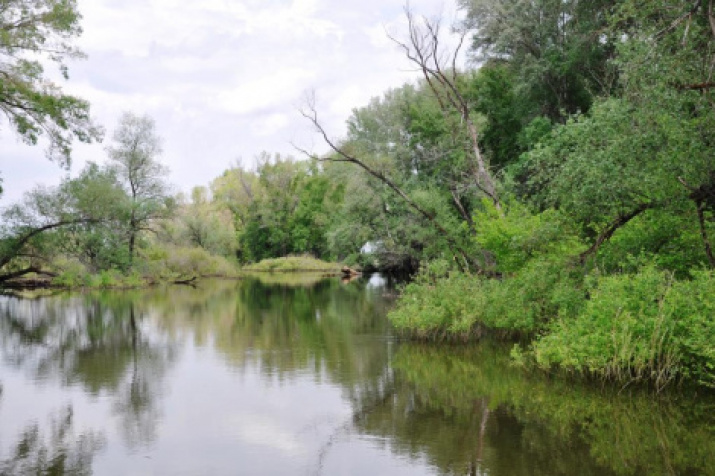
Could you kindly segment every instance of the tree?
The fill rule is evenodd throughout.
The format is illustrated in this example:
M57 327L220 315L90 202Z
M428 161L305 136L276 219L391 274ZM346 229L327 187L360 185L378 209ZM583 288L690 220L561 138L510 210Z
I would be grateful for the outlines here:
M118 219L126 201L126 194L118 185L114 174L90 162L77 179L66 179L57 187L39 187L25 194L23 201L4 210L0 223L0 282L34 272L50 274L46 268L52 257L62 252L79 257L81 261L96 268L111 260L109 256L117 253L116 247L112 242L116 234Z
M611 0L459 0L459 4L467 13L466 26L472 33L472 53L476 61L500 60L509 64L517 76L521 102L530 105L532 117L542 115L555 122L563 122L570 114L588 111L595 96L610 93L614 88L617 76L609 64L614 54L614 42L608 34L607 27L609 9L615 2Z
M140 116L128 112L123 114L113 135L114 145L107 148L108 155L117 171L117 175L129 196L126 225L126 236L130 267L134 256L137 238L142 231L152 231L152 221L167 217L172 206L169 196L169 187L165 180L169 170L157 160L162 151L160 137L156 134L154 121L148 115Z
M34 145L43 134L49 140L48 157L68 166L71 158L71 146L74 139L88 143L101 139L101 129L92 123L89 113L89 103L77 97L63 93L60 87L49 79L45 74L42 60L48 60L57 64L64 79L68 79L67 59L81 58L83 54L71 44L71 40L81 34L80 17L75 0L1 0L0 5L0 109L10 124L26 143Z
M211 199L208 188L201 186L197 186L192 189L190 202L187 202L182 193L177 200L178 208L175 219L164 224L160 240L167 240L183 246L194 246L199 247L213 254L228 257L235 256L237 247L235 230L231 212L222 202Z
M497 209L501 208L497 185L487 157L483 154L480 143L480 129L474 119L474 108L460 87L461 78L456 63L466 32L463 32L457 47L451 53L444 50L441 41L441 22L439 18L431 20L424 17L417 19L407 6L405 12L408 23L408 39L404 41L391 37L404 51L406 56L422 73L424 78L445 116L456 113L461 120L450 130L461 131L467 135L467 143L466 150L474 178L474 185L494 203Z
M620 83L620 97L597 99L588 114L576 116L552 131L526 158L532 172L531 183L536 201L543 205L559 207L581 225L593 244L580 258L596 256L600 248L618 232L628 234L634 254L650 253L659 255L659 263L669 252L668 267L680 272L699 265L715 266L710 238L715 200L715 167L712 157L712 145L715 140L715 115L712 108L712 53L715 37L715 19L710 1L706 11L704 2L642 2L628 1L621 4L611 20L612 35L621 38L617 48ZM665 227L660 223L669 224L668 236L653 243L654 230ZM692 258L693 236L699 236L704 254Z
M89 216L97 217L98 221L76 223L57 229L56 248L62 250L69 256L73 256L94 272L109 269L125 269L128 263L128 252L122 245L123 241L122 230L128 204L128 196L117 179L116 171L109 167L101 167L91 161L80 173L78 177L63 184L61 189L71 198L73 208L77 211L82 211Z

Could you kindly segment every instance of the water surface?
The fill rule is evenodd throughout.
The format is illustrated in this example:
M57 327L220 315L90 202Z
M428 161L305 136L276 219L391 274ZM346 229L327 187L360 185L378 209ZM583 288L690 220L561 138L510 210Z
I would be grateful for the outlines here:
M682 393L656 397L646 392L595 387L523 371L510 364L508 349L486 343L467 347L438 347L401 342L392 334L384 315L392 304L392 289L379 276L341 284L340 280L292 277L276 282L263 278L202 282L195 288L178 286L135 291L68 293L36 298L0 297L0 475L32 474L75 475L230 475L244 474L367 475L508 475L715 474L715 398Z

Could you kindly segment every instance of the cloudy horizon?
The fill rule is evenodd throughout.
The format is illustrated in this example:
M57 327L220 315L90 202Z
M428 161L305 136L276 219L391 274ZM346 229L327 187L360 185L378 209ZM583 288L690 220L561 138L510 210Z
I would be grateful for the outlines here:
M95 120L107 129L104 144L87 145L75 143L70 175L75 176L87 161L104 162L104 149L122 111L151 115L163 140L162 162L172 171L169 180L179 191L188 191L192 186L205 185L237 162L249 168L260 152L299 155L290 144L322 154L327 148L297 111L306 92L315 90L318 110L331 137L342 137L350 112L390 89L415 80L420 76L385 32L399 36L405 33L404 0L346 2L334 9L327 0L207 0L197 3L174 0L78 0L84 34L75 42L87 55L87 59L70 63L70 80L61 82L62 90L89 100ZM22 143L6 122L0 122L0 176L5 193L0 198L0 208L20 199L23 193L39 184L55 185L68 173L45 158L45 142L32 147ZM440 1L414 0L409 3L414 12L428 16L442 15L445 23L452 23L458 14L453 0Z

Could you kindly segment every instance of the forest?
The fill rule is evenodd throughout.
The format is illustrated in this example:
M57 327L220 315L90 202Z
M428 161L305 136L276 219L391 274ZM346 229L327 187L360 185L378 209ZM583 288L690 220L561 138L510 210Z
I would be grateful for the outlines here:
M677 381L715 386L715 161L715 0L460 0L464 22L449 26L406 9L409 29L392 40L424 76L354 109L342 140L329 138L315 103L308 99L300 112L332 150L319 156L297 149L295 157L262 152L252 168L232 166L208 185L195 187L189 196L174 193L161 160L161 138L151 117L127 112L105 140L107 156L56 187L38 187L4 212L0 226L0 283L30 274L50 277L55 285L70 287L128 285L235 274L240 267L269 258L303 254L364 269L412 275L389 317L396 328L413 338L440 341L471 341L489 335L515 342L511 357L515 363L622 382L643 381L660 388ZM0 107L12 128L31 145L46 136L56 159L70 162L72 140L93 141L101 137L83 100L43 86L41 65L16 55L17 44L36 52L48 38L58 43L55 62L77 53L67 41L77 34L78 13L74 1L0 2L0 54L17 61L0 63ZM448 28L462 36L458 47L449 49L443 39ZM467 50L468 66L456 64L461 49Z

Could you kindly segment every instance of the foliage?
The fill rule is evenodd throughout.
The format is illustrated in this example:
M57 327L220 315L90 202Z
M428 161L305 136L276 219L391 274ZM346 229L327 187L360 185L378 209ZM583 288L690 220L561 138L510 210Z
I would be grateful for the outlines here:
M207 250L199 247L181 247L169 245L155 244L146 248L141 249L136 267L138 273L150 282L185 281L203 277L215 276L230 277L236 276L237 268L235 264L223 257L210 254Z
M712 317L715 306L715 277L712 272L697 272L692 280L676 281L670 273L659 271L652 267L646 267L638 273L599 277L592 285L589 299L580 313L566 314L551 327L550 332L535 343L534 352L537 362L542 366L556 365L622 381L649 380L662 387L673 379L692 379L709 386L715 385L715 350L712 346L715 330Z
M491 59L507 62L517 80L520 101L529 107L531 116L544 115L555 121L561 121L571 114L588 111L595 94L609 93L613 87L614 73L608 62L614 53L613 41L606 31L608 9L614 4L613 0L582 1L526 0L459 0L467 15L466 25L472 33L472 54L479 60Z
M470 340L492 332L502 336L531 336L545 329L548 324L557 317L562 309L579 309L585 300L578 273L570 272L563 262L535 259L508 279L496 280L452 271L446 278L435 279L423 278L424 273L419 275L416 280L406 286L397 305L388 316L397 329L415 337L432 340Z
M237 250L237 242L236 231L230 209L220 201L210 199L207 188L197 186L192 190L190 203L186 201L182 194L177 197L176 212L173 219L161 221L158 236L162 242L169 242L179 246L203 248L212 254L223 256L227 258L235 258Z
M475 239L482 249L489 251L495 263L496 271L507 274L515 272L527 265L531 259L547 256L564 256L575 255L576 251L582 246L579 239L571 228L568 220L558 211L550 209L534 215L523 205L518 202L512 202L501 215L490 203L484 203L484 210L476 212L474 217L477 233Z
M61 88L45 75L44 67L49 61L57 64L64 79L68 78L67 60L82 57L82 53L72 45L72 40L81 34L80 17L75 0L5 0L0 7L0 110L24 142L35 145L41 136L46 136L49 142L47 156L64 164L70 164L73 138L88 143L101 139L102 130L93 124L89 114L89 105L87 101L62 92Z

